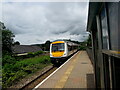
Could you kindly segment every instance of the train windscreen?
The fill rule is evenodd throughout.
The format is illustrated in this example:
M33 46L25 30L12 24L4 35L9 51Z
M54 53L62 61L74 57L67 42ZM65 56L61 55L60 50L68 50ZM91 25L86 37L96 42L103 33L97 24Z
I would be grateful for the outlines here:
M64 51L64 43L58 43L56 44L52 44L52 52L54 52L61 51L59 52Z

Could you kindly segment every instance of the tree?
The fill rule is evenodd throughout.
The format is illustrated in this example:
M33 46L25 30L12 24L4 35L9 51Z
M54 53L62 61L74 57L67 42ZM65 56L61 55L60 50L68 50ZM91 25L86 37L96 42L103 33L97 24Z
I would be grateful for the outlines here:
M20 45L20 43L21 42L18 41L14 42L14 45Z
M87 46L90 47L92 46L91 35L89 35L89 36L86 42L87 42Z
M45 43L45 47L46 49L44 50L49 51L50 47L50 43L51 43L48 39Z
M12 52L11 45L12 47L13 41L14 43L13 37L15 37L15 36L10 30L6 29L2 30L2 49L3 53L7 51L8 52Z

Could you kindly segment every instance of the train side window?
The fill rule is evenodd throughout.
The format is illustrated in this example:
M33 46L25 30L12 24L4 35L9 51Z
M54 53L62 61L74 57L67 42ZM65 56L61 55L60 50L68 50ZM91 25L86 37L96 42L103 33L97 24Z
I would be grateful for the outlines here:
M71 47L70 45L70 51L74 50L73 49L72 45Z
M68 45L68 50L71 51L71 47L72 46Z

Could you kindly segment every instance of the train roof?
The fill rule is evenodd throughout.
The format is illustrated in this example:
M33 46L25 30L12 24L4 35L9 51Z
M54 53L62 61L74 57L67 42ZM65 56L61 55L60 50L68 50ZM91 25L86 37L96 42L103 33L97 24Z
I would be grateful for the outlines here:
M62 41L66 42L69 46L79 46L79 44L69 41L60 39L59 40L55 40L52 42Z
M64 41L70 46L79 46L79 44L69 41Z

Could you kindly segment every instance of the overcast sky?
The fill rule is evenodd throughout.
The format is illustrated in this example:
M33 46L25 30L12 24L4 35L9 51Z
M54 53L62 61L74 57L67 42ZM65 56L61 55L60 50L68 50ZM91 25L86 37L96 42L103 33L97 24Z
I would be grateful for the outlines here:
M47 40L54 41L52 40L61 39L70 39L78 41L83 41L87 39L88 34L86 31L87 22L88 6L88 2L47 2L3 2L2 5L2 17L0 17L0 21L2 21L8 29L10 29L15 35L15 41L19 41L22 44L38 44L43 43Z

